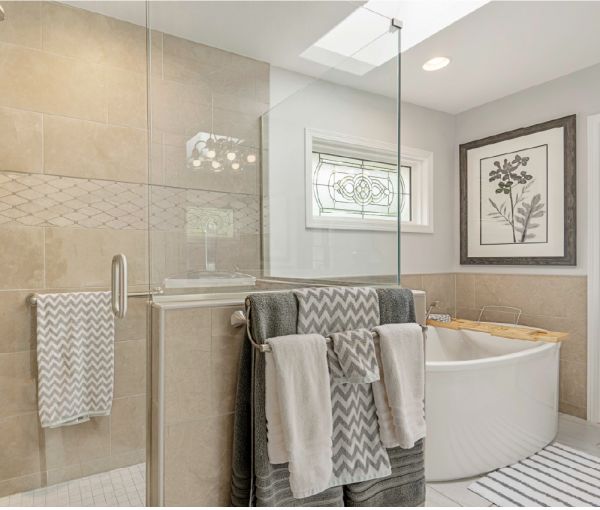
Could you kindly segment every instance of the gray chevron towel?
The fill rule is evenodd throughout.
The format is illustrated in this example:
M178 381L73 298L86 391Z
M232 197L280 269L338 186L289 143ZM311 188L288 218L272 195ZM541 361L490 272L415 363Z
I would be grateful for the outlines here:
M333 427L333 472L331 482L333 486L365 481L391 475L391 470L389 458L381 442L373 393L370 384L339 383L335 380L345 376L331 342L328 347L328 360L330 369ZM326 335L350 329L362 329L362 333L354 333L371 336L368 330L378 325L380 320L378 298L376 291L371 288L345 288L332 287L301 289L294 292L298 300L298 333L315 333Z
M335 364L336 373L344 374L340 377L336 377L336 382L363 383L371 383L379 380L380 376L379 371L379 367L372 335L370 331L365 329L336 333L331 334L333 350L336 356L330 357L330 365Z
M110 415L113 395L114 365L114 318L111 308L111 292L77 292L79 293L42 294L37 297L37 352L38 374L38 407L42 427L55 427L80 423L94 416Z

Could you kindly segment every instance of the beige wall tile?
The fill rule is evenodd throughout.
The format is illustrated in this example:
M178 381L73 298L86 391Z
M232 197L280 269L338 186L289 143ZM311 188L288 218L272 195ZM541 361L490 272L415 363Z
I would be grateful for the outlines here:
M0 105L21 109L100 121L106 121L105 83L101 67L67 58L18 46L0 43L0 65L4 77L0 82Z
M230 65L233 54L228 52L197 43L167 34L163 34L163 74L166 79L185 83L208 84L209 77L221 69ZM238 75L236 79L238 82L243 75Z
M178 349L187 350L197 350L210 352L211 348L211 308L194 308L190 309L170 310L165 313L165 338L168 343Z
M415 290L422 290L423 286L422 275L401 275L401 286L407 288Z
M2 291L0 294L0 353L7 353L34 350L36 345L35 338L35 324L34 311L28 303L27 298L33 292Z
M434 301L439 301L438 305L433 311L433 313L444 313L455 314L455 274L422 274L423 290L426 290L427 307Z
M115 344L115 367L114 398L143 394L146 390L146 339L123 342L119 342Z
M245 328L235 327L231 325L231 316L235 311L244 311L244 305L240 304L239 306L215 307L210 309L211 311L211 333L213 338L212 345L213 349L222 347L220 343L215 343L214 337L230 337L237 338L244 329Z
M561 359L560 366L560 401L570 404L573 406L585 409L587 404L587 364L569 361Z
M147 88L146 75L142 73L130 72L110 67L105 68L106 73L107 95L108 123L111 124L147 129Z
M0 30L0 42L4 42L38 49L41 48L41 2L33 1L29 2L21 1L9 1L2 4L6 15L5 19Z
M46 467L50 469L78 464L84 461L100 458L107 456L110 448L110 419L106 417L96 417L84 423L67 427L62 427L51 429L43 429L45 447L44 452Z
M236 336L217 336L213 337L212 365L213 411L214 416L233 412L235 407L235 400L240 353L242 345L244 341L244 328L240 328Z
M477 283L477 275L461 273L456 273L456 306L463 308L476 308L475 299L475 291Z
M148 300L142 297L128 298L128 310L126 316L123 318L115 320L115 342L146 339Z
M36 386L36 370L35 351L23 351L23 352L0 354L0 418L8 417L13 415L37 412Z
M79 177L115 180L131 182L147 182L147 167L146 134L145 130L114 126L63 117L46 115L44 119L44 165L46 173Z
M32 172L42 172L42 114L7 108L0 108L0 171Z
M233 425L233 414L173 425L167 427L165 442L165 506L210 506L227 504L227 495L226 486L230 485Z
M42 228L28 227L0 227L0 268L0 289L31 289L44 287L44 233Z
M563 413L578 417L582 419L587 419L587 412L586 408L577 407L565 402L559 402L559 411Z
M0 438L2 438L2 448L0 448L0 481L40 472L40 460L37 413L29 413L6 418L0 420Z
M0 497L3 497L18 493L36 489L42 486L42 474L39 472L21 477L0 481Z
M476 294L476 307L492 304L514 306L522 309L525 314L532 315L542 315L556 317L584 317L586 313L586 297L587 293L585 277L570 276L506 275L487 274L477 275Z
M147 280L147 232L137 230L79 229L77 228L47 228L46 233L46 275L47 285L54 288L75 287L109 287L111 261L114 254L123 253L127 256L129 272L128 282L130 286L144 284Z
M133 450L139 450L145 448L146 442L145 432L146 416L146 398L144 395L114 399L111 415L111 455L119 455L124 454Z
M52 2L43 2L43 37L44 49L50 52L72 57L96 64L105 64L145 73L146 63L146 35L144 27L136 25L76 8ZM134 4L141 14L145 16L145 8L143 4Z

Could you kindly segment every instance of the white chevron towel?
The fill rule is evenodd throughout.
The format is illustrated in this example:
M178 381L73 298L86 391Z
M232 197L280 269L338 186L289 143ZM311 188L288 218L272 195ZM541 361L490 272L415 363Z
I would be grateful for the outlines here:
M78 292L76 293L42 294L37 297L37 351L38 373L38 408L42 427L56 427L84 422L95 416L110 415L113 395L114 367L114 318L111 308L111 292Z

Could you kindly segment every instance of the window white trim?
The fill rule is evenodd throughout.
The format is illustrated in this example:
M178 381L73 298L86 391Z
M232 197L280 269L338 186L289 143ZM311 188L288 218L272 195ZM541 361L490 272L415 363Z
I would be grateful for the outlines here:
M600 114L588 116L588 249L588 277L587 282L588 290L587 331L588 365L587 398L587 419L596 423L600 423L600 316L598 312L600 308L600 206L597 199L600 194Z
M326 218L313 216L313 167L312 159L315 148L322 151L329 150L335 154L362 159L372 158L376 161L385 161L393 164L397 163L395 144L337 133L329 132L311 128L305 128L305 216L307 228L380 231L397 231L397 222L392 220L357 220L350 218ZM409 222L401 221L401 231L413 233L433 233L433 153L424 150L402 146L401 150L402 156L401 165L411 166L412 194L411 203L413 219Z

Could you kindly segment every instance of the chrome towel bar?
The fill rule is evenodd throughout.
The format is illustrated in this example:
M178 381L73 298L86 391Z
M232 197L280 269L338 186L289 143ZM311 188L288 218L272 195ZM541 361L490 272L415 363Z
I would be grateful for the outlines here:
M156 290L148 292L132 292L127 294L127 298L140 297L150 297L155 295L159 295L163 293L162 289L160 290ZM32 306L37 306L37 294L30 294L27 298L27 302Z
M231 324L235 327L242 327L245 323L247 337L253 347L262 353L271 352L271 348L269 344L261 344L256 342L253 338L250 329L250 316L251 308L248 300L246 300L245 305L246 311L245 313L240 311L234 312L231 317ZM419 324L424 334L427 330L429 328L425 325ZM371 334L374 338L378 336L377 332L371 331ZM326 339L327 343L331 342L331 338L327 337Z

